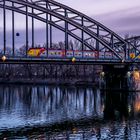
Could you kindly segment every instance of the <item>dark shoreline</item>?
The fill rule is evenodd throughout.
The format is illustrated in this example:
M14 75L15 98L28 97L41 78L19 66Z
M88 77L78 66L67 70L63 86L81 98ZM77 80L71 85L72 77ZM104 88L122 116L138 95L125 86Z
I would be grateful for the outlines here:
M60 80L62 81L54 80L32 80L34 79L30 80L31 79L27 80L28 79L21 80L10 80L6 79L8 80L0 80L0 85L4 85L3 84L5 85L10 84L15 85L13 84L20 85L49 85L64 86L89 86L96 87L98 86L98 82L86 81L66 80Z

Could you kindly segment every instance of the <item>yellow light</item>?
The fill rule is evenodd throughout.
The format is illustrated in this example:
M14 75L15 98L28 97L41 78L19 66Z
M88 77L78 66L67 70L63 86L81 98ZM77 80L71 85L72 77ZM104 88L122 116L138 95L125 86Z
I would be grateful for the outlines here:
M140 55L139 54L137 58L140 59Z
M72 131L74 135L78 130L77 128L73 128Z
M73 57L72 60L73 63L77 60Z
M140 105L139 101L140 100L136 101L135 106L135 111L138 112L140 111Z
M2 61L5 61L6 60L6 56L2 56Z
M140 76L139 71L135 71L133 72L134 78L135 80L139 80L140 78Z
M134 53L130 53L130 58L133 58L131 59L135 58L135 54Z
M105 76L105 72L101 72L100 74L103 78Z

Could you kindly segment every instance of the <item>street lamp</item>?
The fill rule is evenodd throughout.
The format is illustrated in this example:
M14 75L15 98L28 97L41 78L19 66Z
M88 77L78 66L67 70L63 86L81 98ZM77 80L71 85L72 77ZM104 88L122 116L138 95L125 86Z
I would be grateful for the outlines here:
M6 56L2 56L2 61L5 61L6 60Z

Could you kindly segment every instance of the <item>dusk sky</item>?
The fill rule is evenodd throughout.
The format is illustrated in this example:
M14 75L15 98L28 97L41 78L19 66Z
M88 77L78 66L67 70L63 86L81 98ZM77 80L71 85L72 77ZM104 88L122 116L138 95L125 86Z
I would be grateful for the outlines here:
M140 35L140 0L56 0L56 1L68 6L81 12L98 21L106 26L115 32L123 36L126 34L135 35ZM17 15L16 18L19 20L16 20L16 22L17 28L22 29L23 26L25 26L25 22L21 22L21 18L22 19L21 15ZM11 20L7 12L7 19ZM38 27L42 28L41 24L39 22ZM2 24L3 22L1 19L0 23ZM7 24L11 24L11 22L7 22ZM9 27L7 25L7 31ZM2 28L1 26L0 24L0 28Z
M123 37L127 34L130 36L140 35L140 0L90 0L56 0L56 1L64 4L85 14L103 24L110 29L118 34ZM20 37L16 37L15 41L19 43L19 44L24 43L25 45L25 27L26 23L25 20L21 23L21 19L26 19L24 15L24 17L20 14L16 14L15 28L15 32L19 32L20 33ZM39 43L44 42L45 40L45 31L44 29L45 25L43 22L44 26L43 27L41 23L38 23L36 27L37 30L35 34L35 40ZM7 44L11 44L12 40L11 35L12 24L11 23L11 14L7 12L6 11L6 16L7 24L6 22L7 38ZM55 34L52 36L57 39L54 40L64 40L64 36L63 38L58 31L55 31ZM0 22L0 34L1 38L0 40L2 40L3 36L3 18L1 18ZM31 36L29 36L29 42L31 42ZM0 41L0 45L4 45L2 41ZM3 15L1 14L0 13L0 17ZM2 9L0 11L2 13ZM31 25L30 23L29 26Z
M105 25L109 28L121 35L129 34L132 35L140 35L140 0L56 0L59 2L69 6L89 16Z

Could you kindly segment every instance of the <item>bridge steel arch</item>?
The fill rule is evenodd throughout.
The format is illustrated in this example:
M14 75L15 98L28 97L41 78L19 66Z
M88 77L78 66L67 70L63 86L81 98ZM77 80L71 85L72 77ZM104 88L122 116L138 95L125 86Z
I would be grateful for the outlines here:
M123 40L125 40L127 44L127 51L129 55L128 57L132 56L131 55L132 53L134 58L129 58L134 61L133 62L137 60L135 59L139 60L136 58L139 58L140 60L140 36L132 36L134 37L129 37ZM117 42L116 45L117 47L117 45L121 45L122 43L121 42Z
M132 37L125 39L127 41L128 45L130 51L135 54L135 56L133 60L134 61L139 57L140 59L140 50L139 52L140 48L140 36L136 36ZM133 47L132 48L132 46L133 46Z
M140 50L140 36L133 36L135 37L131 37L124 40L128 42L127 43L131 44L132 45L137 49Z
M3 41L4 43L4 53L5 55L6 47L6 30L5 26L6 22L6 9L11 10L12 12L12 33L13 35L12 37L13 43L12 42L13 54L14 56L14 43L15 45L14 38L14 12L17 12L22 14L26 16L26 55L27 57L28 43L28 16L32 17L32 46L34 46L34 19L41 21L46 23L46 47L48 47L49 41L48 34L50 34L50 45L51 47L52 39L51 28L52 26L64 32L65 36L65 48L68 49L69 36L71 36L77 40L81 42L82 48L82 50L84 50L86 45L86 48L93 50L100 51L105 51L105 50L113 52L119 60L125 60L127 59L129 54L128 55L127 49L128 51L127 41L126 41L118 35L103 25L89 17L69 7L55 1L51 0L0 0L0 6L3 10L3 21L4 27L3 31L4 37ZM94 44L90 44L91 40L95 40ZM78 32L79 30L81 33L80 35L74 32ZM123 53L124 55L120 55L120 53ZM63 21L63 26L62 24Z

